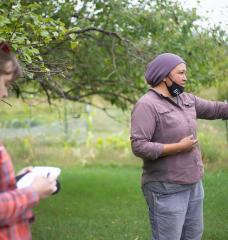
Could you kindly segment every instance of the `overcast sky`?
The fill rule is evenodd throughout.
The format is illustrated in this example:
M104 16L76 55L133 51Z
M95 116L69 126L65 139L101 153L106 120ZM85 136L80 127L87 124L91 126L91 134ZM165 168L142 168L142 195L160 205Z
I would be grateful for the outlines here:
M222 26L224 30L228 31L228 1L226 0L200 0L200 2L201 3L197 4L197 0L180 0L183 4L183 6L190 7L197 7L199 15L209 17L209 20L210 24L216 23L220 23L221 21L221 26Z

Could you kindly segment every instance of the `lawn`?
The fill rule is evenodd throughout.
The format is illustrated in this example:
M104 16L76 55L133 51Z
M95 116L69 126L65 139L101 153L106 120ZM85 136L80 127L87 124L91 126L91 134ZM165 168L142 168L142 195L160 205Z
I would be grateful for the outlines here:
M86 167L76 167L63 169L61 178L62 188L61 192L57 195L43 202L35 210L37 219L33 227L33 235L35 240L44 240L51 239L60 240L64 239L95 240L145 240L150 239L150 231L148 222L146 205L140 189L140 169L136 167L110 167L88 166ZM227 203L228 197L228 191L227 187L228 177L228 172L208 172L204 180L205 190L205 227L204 240L223 240L227 239L228 233L228 207Z

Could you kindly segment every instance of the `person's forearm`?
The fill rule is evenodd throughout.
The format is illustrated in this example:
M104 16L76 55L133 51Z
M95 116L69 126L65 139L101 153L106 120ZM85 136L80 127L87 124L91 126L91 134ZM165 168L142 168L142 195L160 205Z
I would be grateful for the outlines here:
M38 203L39 199L38 193L34 192L32 188L28 187L28 188L21 189L17 189L10 191L4 192L0 194L0 226L6 224L11 223L18 217L24 213L27 209L31 208Z
M164 143L162 152L161 156L164 156L171 155L179 153L183 151L183 148L181 143L174 143L172 144L165 144Z

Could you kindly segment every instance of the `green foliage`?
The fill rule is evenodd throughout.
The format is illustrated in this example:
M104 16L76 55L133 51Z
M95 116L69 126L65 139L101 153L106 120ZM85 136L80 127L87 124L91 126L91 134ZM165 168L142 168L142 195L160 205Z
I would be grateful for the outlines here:
M125 135L120 134L118 135L111 136L105 137L98 137L96 140L96 147L99 149L107 149L120 150L129 149L130 143L129 139L127 137L127 140Z
M30 64L34 67L36 66L35 63L39 62L43 67L47 71L42 63L43 59L40 53L40 48L46 46L54 41L58 41L63 38L66 31L64 25L61 21L50 18L42 14L42 4L37 2L27 2L26 4L21 1L14 0L10 1L4 1L0 3L0 7L2 12L1 19L0 40L6 40L10 42L14 50L18 51L21 60L26 64Z
M217 93L218 95L218 99L222 101L228 101L228 80L227 82L225 77L224 80L220 82L218 82L217 87L218 85L217 89L218 89Z
M226 134L225 121L220 120L214 121L210 121L210 123L207 122L209 121L203 120L198 120L199 127L198 136L199 144L201 149L203 161L206 167L207 168L211 169L226 168L225 166L227 161L227 153L228 155L227 147L228 141L227 143Z
M10 119L12 120L6 122L2 122L2 127L9 128L25 128L34 127L40 125L39 121L35 119L30 119L26 118L22 120L17 118L13 119Z
M214 144L214 138L211 136L202 132L200 132L199 131L198 136L200 143L200 148L201 146L203 160L207 163L212 163L217 162L221 159L222 155L220 148Z
M198 20L203 18L197 14L196 9L184 9L178 1L139 1L135 4L128 0L111 0L107 1L99 0L77 1L79 0L63 1L42 1L12 0L0 2L1 20L0 39L9 41L19 56L24 66L25 78L20 81L15 89L18 94L32 94L32 96L43 93L47 96L49 101L53 99L62 98L91 104L93 95L100 95L111 103L125 109L137 100L147 88L143 75L146 65L152 57L162 52L173 52L182 56L187 61L189 69L189 79L188 90L195 91L202 86L209 86L226 79L228 66L227 53L227 33L223 31L217 26L205 29L199 26Z
M52 164L62 166L101 164L102 165L141 165L141 160L132 155L129 136L129 124L130 112L126 113L117 108L113 108L108 112L112 118L108 117L103 111L77 103L67 103L67 116L64 117L65 111L64 112L65 101L60 102L56 100L54 110L45 104L37 104L34 101L34 106L22 104L20 100L10 99L8 100L14 107L9 109L7 105L3 105L0 112L1 118L0 124L2 128L1 133L1 138L4 142L11 153L16 163L26 165L28 161L32 164ZM203 159L207 169L228 168L227 159L228 152L227 147L225 127L225 121L220 120L214 121L198 120L198 138L200 147L202 151ZM74 119L76 109L81 109L80 118ZM68 132L66 137L64 123L67 118L68 122ZM31 127L31 123L35 124L39 124L39 129ZM24 127L26 128L18 129L16 127ZM12 129L4 129L7 126ZM42 102L37 99L37 103Z
M28 136L21 138L15 138L13 142L9 141L7 142L6 140L6 145L8 148L10 153L12 153L11 155L13 158L14 163L17 165L19 160L22 163L18 163L26 166L30 165L34 158L34 150L33 143L34 143L32 138Z

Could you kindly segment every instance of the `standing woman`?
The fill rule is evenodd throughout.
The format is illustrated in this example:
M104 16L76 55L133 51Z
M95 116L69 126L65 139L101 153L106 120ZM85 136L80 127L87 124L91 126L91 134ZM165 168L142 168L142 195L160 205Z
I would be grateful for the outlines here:
M157 56L148 64L145 77L150 87L147 93L140 98L136 104L132 112L131 127L131 144L133 153L143 159L142 188L148 207L153 240L200 240L203 233L203 206L204 192L202 184L203 168L201 153L197 140L197 118L204 119L228 119L228 105L224 103L205 100L183 91L187 80L186 73L186 62L180 57L171 53L165 53Z
M56 182L54 179L37 176L31 186L21 189L17 189L12 163L9 155L3 145L0 145L0 240L31 240L30 224L34 218L30 209L37 204L41 198L46 198L56 191ZM6 43L0 43L0 101L5 101L1 98L7 97L8 93L8 86L19 77L20 77L22 72L18 62L15 56L12 52L9 45ZM30 168L25 168L19 173L21 174L32 169Z

